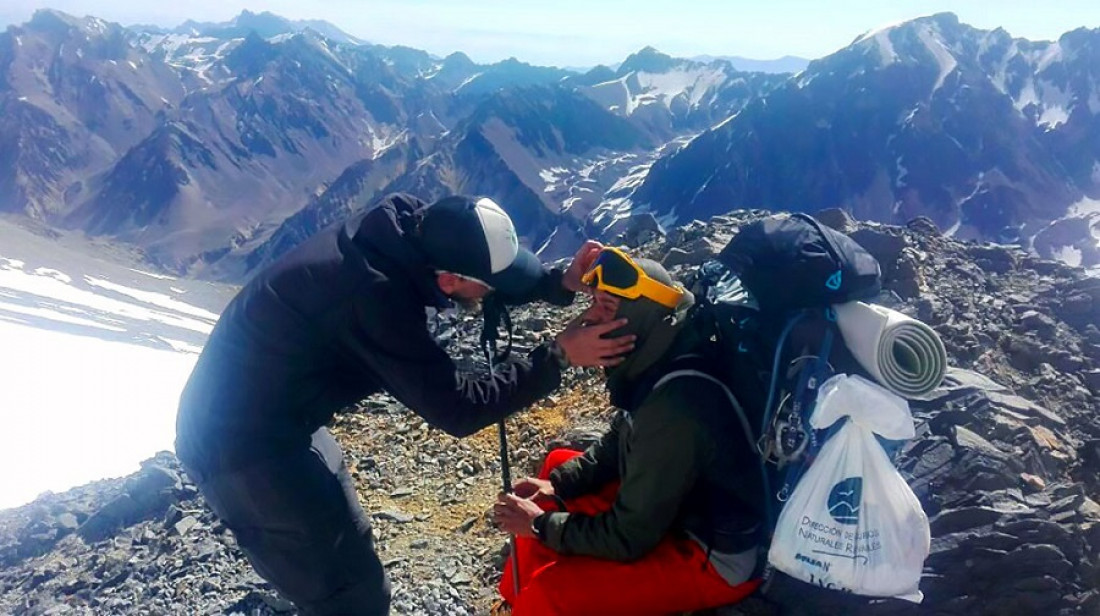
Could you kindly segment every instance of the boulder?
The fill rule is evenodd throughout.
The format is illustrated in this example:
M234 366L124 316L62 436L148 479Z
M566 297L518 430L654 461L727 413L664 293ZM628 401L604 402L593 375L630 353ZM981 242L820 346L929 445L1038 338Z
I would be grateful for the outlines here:
M855 222L851 215L845 210L840 208L828 208L816 212L813 216L821 223L833 229L842 233L849 233L855 226Z

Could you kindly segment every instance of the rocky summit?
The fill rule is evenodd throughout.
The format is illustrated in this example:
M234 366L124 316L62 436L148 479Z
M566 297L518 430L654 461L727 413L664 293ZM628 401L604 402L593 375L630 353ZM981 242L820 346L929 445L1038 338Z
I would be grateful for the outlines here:
M929 515L933 539L921 584L925 602L867 601L796 585L775 587L790 614L1070 615L1100 613L1100 360L1100 281L1077 269L1006 246L961 242L943 235L930 219L918 218L901 227L854 221L841 211L825 211L820 218L857 240L881 261L886 283L878 302L925 321L943 337L952 367L941 387L912 405L918 434L902 451L897 464ZM160 453L130 477L93 483L63 494L48 494L23 507L0 513L0 614L292 614L293 608L251 571L228 531L216 521L170 453ZM433 429L391 399L378 396L339 416L333 427L372 519L379 552L394 584L394 614L485 614L493 599L507 542L486 517L500 483L495 429L459 442ZM508 421L514 473L532 472L549 446L583 442L605 426L610 410L597 373L574 372L560 392ZM661 260L680 276L716 254L741 225L766 213L739 211L661 233L645 223L627 228L615 241ZM436 317L437 335L464 363L478 361L473 340L481 321L474 315ZM573 313L535 306L515 311L518 347L530 346L559 328ZM756 598L716 613L727 616L777 613L775 606Z

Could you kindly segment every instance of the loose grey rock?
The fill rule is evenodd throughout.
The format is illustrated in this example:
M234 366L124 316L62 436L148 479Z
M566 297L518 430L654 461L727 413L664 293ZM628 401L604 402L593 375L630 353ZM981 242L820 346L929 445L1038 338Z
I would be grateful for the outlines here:
M173 528L177 535L185 535L198 525L199 523L198 519L193 516L187 516L174 524Z
M376 517L383 520L392 521L401 524L411 523L415 518L414 516L400 511L392 510L386 510L372 514Z

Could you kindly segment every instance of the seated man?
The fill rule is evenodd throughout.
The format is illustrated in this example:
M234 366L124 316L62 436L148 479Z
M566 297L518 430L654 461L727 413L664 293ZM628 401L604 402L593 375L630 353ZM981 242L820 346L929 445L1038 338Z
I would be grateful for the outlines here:
M511 562L505 564L500 590L513 615L665 614L696 610L737 602L753 592L760 582L754 578L764 515L759 461L725 387L708 377L698 354L703 342L691 327L685 327L685 315L694 300L690 293L675 285L661 265L644 259L633 260L614 249L603 249L583 280L596 288L595 303L581 318L594 325L625 317L629 323L616 333L636 334L636 347L618 366L607 370L607 385L613 405L620 409L606 435L584 453L558 449L550 453L538 478L518 480L514 494L502 495L494 507L494 517L502 529L515 535L520 577L516 594Z

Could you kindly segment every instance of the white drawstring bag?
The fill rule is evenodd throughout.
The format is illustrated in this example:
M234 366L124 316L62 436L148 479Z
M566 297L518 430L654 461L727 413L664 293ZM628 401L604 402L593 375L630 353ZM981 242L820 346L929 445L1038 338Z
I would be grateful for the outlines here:
M876 439L875 434L891 440L911 439L915 433L907 401L860 376L837 375L822 385L810 423L814 429L825 429L846 417L847 421L824 444L811 466L799 481L779 517L768 557L770 563L777 569L797 579L826 588L868 596L899 598L919 603L924 598L918 587L924 562L930 551L929 523L921 505Z

